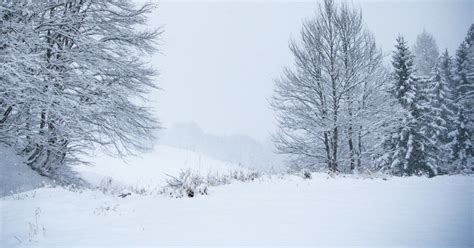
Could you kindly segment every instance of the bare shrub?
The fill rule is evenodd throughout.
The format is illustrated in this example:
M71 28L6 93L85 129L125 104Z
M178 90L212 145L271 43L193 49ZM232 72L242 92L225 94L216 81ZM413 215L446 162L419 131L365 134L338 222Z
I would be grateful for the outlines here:
M197 173L193 172L190 168L185 170L181 170L177 177L169 175L166 175L170 178L167 181L167 185L164 187L163 192L173 197L180 198L186 196L191 198L198 194L203 195L207 195L207 190L208 186L203 177Z
M208 195L208 187L213 186L217 186L229 184L233 181L237 181L244 182L253 181L261 176L258 172L247 172L240 170L235 170L225 174L213 173L209 172L205 177L197 172L190 169L181 170L178 176L167 175L169 178L166 185L162 190L161 193L170 195L172 197L180 198L186 196L191 198L197 195Z
M28 238L29 242L33 242L35 238L41 234L44 236L46 231L44 225L40 224L39 221L38 221L41 214L41 210L38 206L35 210L35 217L33 222L28 222L28 230L29 228Z
M306 179L311 179L312 177L311 172L306 170L304 170L303 173L303 178Z

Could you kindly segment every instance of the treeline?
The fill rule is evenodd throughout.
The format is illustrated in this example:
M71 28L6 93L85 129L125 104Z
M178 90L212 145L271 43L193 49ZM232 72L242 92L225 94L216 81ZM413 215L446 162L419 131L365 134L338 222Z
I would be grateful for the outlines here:
M27 1L5 0L0 3L0 142L13 147L26 158L26 163L34 170L43 175L66 181L65 174L69 164L81 161L81 155L98 146L109 148L116 153L123 154L139 149L143 149L152 129L159 126L146 108L140 107L142 101L149 90L156 87L152 81L155 72L144 63L141 58L156 51L155 42L161 31L157 30L148 31L139 26L146 24L146 16L155 6L151 4L136 6L129 0L93 0Z
M469 28L467 36L452 59L447 50L440 55L434 37L425 31L419 35L412 51L402 36L398 37L391 59L391 66L384 65L382 53L377 47L373 36L363 23L361 11L350 7L344 3L338 5L331 0L325 0L320 6L316 18L304 22L299 39L290 42L290 49L295 59L294 66L285 69L283 74L276 82L276 89L271 104L276 113L279 129L274 138L277 150L290 158L290 164L297 169L327 170L336 172L381 171L399 176L420 175L432 176L449 173L473 173L472 161L474 153L472 141L474 112L474 24Z

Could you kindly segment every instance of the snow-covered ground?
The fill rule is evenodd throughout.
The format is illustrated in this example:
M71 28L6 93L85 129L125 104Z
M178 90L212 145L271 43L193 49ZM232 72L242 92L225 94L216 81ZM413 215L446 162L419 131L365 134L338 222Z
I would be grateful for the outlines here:
M0 197L14 193L21 192L34 189L44 184L48 184L50 183L49 179L41 176L35 172L29 167L23 163L23 159L19 156L11 149L1 144L0 145Z
M247 170L231 163L214 159L197 152L161 145L157 145L152 152L142 154L141 156L129 157L125 159L119 158L114 158L101 153L92 158L91 165L79 165L74 167L81 177L94 186L99 186L107 179L112 179L112 186L118 188L132 187L150 189L156 189L162 187L166 182L168 175L177 176L181 170L190 168L196 173L201 175L214 174L224 174L234 171L247 171ZM45 184L47 185L52 183L48 178L40 176L29 167L23 163L23 158L15 153L12 149L0 144L0 197L11 194L31 190Z
M238 183L212 188L210 195L193 198L172 199L162 195L141 196L135 195L123 198L103 194L97 191L72 192L61 188L43 188L0 200L2 226L0 241L0 246L7 247L30 245L41 247L58 246L116 246L201 245L205 246L218 245L284 245L288 246L305 245L350 245L373 246L396 245L451 247L456 246L473 246L472 178L457 176L438 177L433 179L417 178L393 178L387 181L379 179L330 178L320 175L309 181L294 177L259 181L250 183Z
M170 177L167 175L177 176L181 170L190 168L196 173L205 176L209 174L225 174L234 171L247 171L247 170L231 163L214 159L197 152L172 147L163 145L158 145L149 153L145 153L140 156L134 157L130 157L125 160L120 158L114 158L104 155L100 155L94 158L92 162L94 166L90 166L84 165L75 167L75 170L79 172L83 178L94 185L100 186L104 179L111 178L114 185L118 187L125 186L148 189L152 190L162 187Z
M62 188L42 188L0 198L0 247L34 246L39 247L86 247L95 246L126 247L171 245L230 246L305 246L326 245L367 246L427 246L434 247L473 246L473 177L463 176L441 176L430 179L414 177L410 178L366 179L351 177L341 177L331 178L324 174L314 174L313 179L307 180L297 176L264 176L252 182L237 182L227 185L209 188L209 195L177 199L158 194L132 195L122 198L96 190L73 191ZM130 160L129 165L119 160L102 157L95 160L97 167L78 167L79 171L91 182L106 176L126 185L163 185L164 173L174 174L181 168L191 167L206 174L209 170L223 172L239 168L235 166L207 158L192 152L161 146L154 153Z

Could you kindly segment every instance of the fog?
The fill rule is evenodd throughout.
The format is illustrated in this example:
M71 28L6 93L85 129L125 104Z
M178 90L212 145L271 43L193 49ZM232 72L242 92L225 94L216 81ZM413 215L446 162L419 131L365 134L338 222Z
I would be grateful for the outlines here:
M163 26L164 30L160 47L161 52L152 58L152 62L159 71L158 84L162 89L152 97L157 113L165 128L176 122L194 122L207 132L219 135L244 134L261 141L266 139L275 129L273 114L268 102L273 90L273 80L279 76L284 66L291 66L293 61L287 45L290 38L297 38L303 20L313 16L317 8L317 1L226 1L222 2L210 1L206 2L194 1L161 1L157 10L150 16L153 27ZM357 1L353 4L361 7L366 24L374 34L379 45L388 57L398 34L403 34L409 42L413 43L417 35L425 29L434 35L441 51L447 48L452 54L464 37L470 24L474 22L473 18L474 2L470 1Z

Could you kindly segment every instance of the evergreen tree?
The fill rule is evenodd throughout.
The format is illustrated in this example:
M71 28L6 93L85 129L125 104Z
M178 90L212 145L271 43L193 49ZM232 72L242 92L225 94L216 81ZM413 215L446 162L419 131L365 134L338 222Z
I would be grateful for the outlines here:
M469 117L469 121L471 125L473 121L474 97L474 23L470 28L470 29L466 38L461 44L456 53L455 64L455 81L454 81L456 93L456 99L459 104L461 104L464 109Z
M457 112L454 131L451 132L449 136L453 139L450 145L451 154L453 159L453 166L452 170L457 173L463 171L471 173L473 172L472 160L473 154L473 146L471 140L471 131L467 127L467 122L463 108L458 107Z
M453 129L456 118L454 108L454 104L450 87L451 87L453 79L452 68L452 60L447 50L446 50L441 57L434 70L434 75L430 80L429 84L430 86L426 93L426 102L424 107L426 110L426 114L424 120L426 131L431 142L435 144L436 150L429 151L434 156L438 171L447 171L447 167L450 160L450 156L451 152L449 150L450 139L449 134Z
M392 93L404 109L409 109L413 102L415 98L416 92L416 80L414 76L414 67L413 56L408 48L407 44L402 36L397 38L397 45L395 46L396 50L393 55L392 60L392 65L394 70L393 77L394 86L392 89Z
M466 170L471 172L474 168L472 165L472 158L474 154L474 150L472 144L472 137L474 126L474 56L474 24L471 25L466 38L461 44L456 53L453 86L452 85L457 111L457 116L455 126L455 130L449 134L453 139L451 143L452 154L458 169Z
M427 136L424 121L424 107L420 104L422 96L417 86L419 80L414 77L413 61L413 57L403 37L400 36L397 40L397 44L392 59L392 64L394 68L392 94L398 101L401 106L403 115L395 132L390 135L385 145L389 156L390 167L394 174L402 176L409 175L425 175L432 176L436 175L432 157L430 153L434 148Z
M423 32L417 36L416 42L413 48L414 54L414 65L418 76L431 77L435 69L438 60L439 54L438 47L435 39L432 34L428 33L425 29Z

